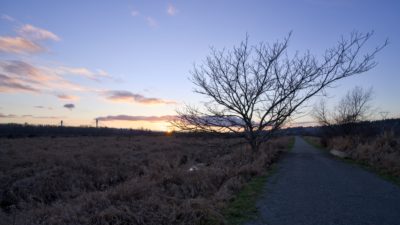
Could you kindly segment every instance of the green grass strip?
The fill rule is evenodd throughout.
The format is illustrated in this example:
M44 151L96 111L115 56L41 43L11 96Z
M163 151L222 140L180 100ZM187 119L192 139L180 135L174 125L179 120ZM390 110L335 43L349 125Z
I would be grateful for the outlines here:
M227 224L232 225L239 225L250 220L257 218L258 214L256 203L260 196L263 190L268 177L272 175L276 171L276 167L272 166L268 172L264 175L253 178L250 182L245 185L244 187L227 206L223 212L223 214L226 220ZM295 138L291 136L291 139L286 150L290 151L293 147L295 142Z
M224 211L224 215L227 221L227 224L238 225L250 220L256 218L258 213L256 206L256 202L262 191L265 183L267 179L268 175L262 175L264 176L256 177L249 182L243 189L234 199L228 206Z

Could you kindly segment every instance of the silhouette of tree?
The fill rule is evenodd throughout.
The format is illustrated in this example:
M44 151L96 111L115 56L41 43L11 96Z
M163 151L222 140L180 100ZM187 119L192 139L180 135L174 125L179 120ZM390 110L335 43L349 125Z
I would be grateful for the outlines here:
M373 96L373 92L372 88L366 89L357 86L349 91L347 93L339 102L332 113L327 108L325 100L321 100L319 103L314 106L313 111L313 117L318 121L320 125L331 127L335 124L341 134L349 134L353 131L356 126L356 124L362 121L367 120L371 113L372 108L370 103Z
M335 108L334 112L330 113L327 108L325 100L321 100L318 105L315 105L313 109L313 115L321 125L337 125L355 123L360 122L367 119L370 114L371 107L370 103L372 99L372 88L366 89L356 86L343 97Z
M211 53L201 65L195 65L193 70L191 79L196 88L195 92L205 97L208 101L203 104L201 108L187 105L184 109L178 111L178 118L171 123L180 129L190 131L227 132L228 131L238 133L246 139L254 152L259 149L260 144L268 140L285 122L295 112L311 97L321 92L335 82L339 80L353 75L362 73L374 68L377 64L374 60L376 53L386 46L387 42L364 54L360 52L373 33L365 33L353 32L348 39L342 37L336 46L326 50L322 58L318 59L308 51L301 55L297 53L290 57L287 50L291 33L281 41L277 41L271 45L263 42L254 46L249 45L247 36L241 44L230 51L224 49L219 51L212 48Z

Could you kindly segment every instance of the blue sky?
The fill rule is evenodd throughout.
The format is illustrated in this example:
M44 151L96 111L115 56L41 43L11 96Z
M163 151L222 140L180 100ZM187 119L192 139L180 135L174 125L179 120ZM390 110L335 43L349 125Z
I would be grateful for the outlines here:
M94 118L102 117L101 125L120 127L142 127L165 130L168 126L165 121L183 102L196 104L204 99L192 92L193 86L188 79L193 63L200 63L208 55L210 46L231 48L245 38L246 32L250 37L250 42L255 44L261 41L272 42L282 38L293 31L289 49L303 51L308 49L317 55L322 54L325 49L335 45L341 35L347 35L355 29L361 32L376 31L368 47L373 47L384 42L387 37L390 43L377 57L379 65L371 71L338 82L336 88L328 90L329 102L333 104L350 89L357 85L367 88L372 86L374 90L374 105L378 111L389 111L391 117L400 117L400 106L398 102L400 78L397 71L400 48L400 30L398 24L400 20L400 3L396 1L347 0L215 1L31 1L6 0L0 2L0 74L7 75L7 85L0 82L0 122L26 122L38 124L56 124L62 119L68 125L94 125ZM130 120L115 120L117 115L128 115ZM310 116L304 116L298 122L311 120ZM73 108L65 108L65 104L74 104ZM29 79L22 73L31 73ZM16 86L15 82L26 86Z

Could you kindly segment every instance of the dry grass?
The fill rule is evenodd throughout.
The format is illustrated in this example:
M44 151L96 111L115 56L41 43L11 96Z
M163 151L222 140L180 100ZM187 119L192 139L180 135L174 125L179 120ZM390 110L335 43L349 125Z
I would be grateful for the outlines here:
M335 149L339 150L344 151L349 154L350 158L361 162L388 173L398 177L400 177L400 137L396 137L393 132L385 132L373 138L364 138L357 136L342 137L338 137L332 138L328 140L328 147L331 149Z
M274 140L262 147L258 154L253 154L246 145L240 144L234 139L166 137L150 137L142 136L133 138L125 137L95 137L0 139L0 224L47 224L51 225L84 224L150 224L224 224L224 218L220 213L225 205L252 177L262 174L288 145L289 138ZM190 172L192 166L197 168Z

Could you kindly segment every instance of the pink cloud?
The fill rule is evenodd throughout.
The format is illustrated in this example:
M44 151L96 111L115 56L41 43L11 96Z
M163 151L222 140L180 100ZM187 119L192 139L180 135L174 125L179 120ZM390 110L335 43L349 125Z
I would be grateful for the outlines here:
M55 95L60 99L62 100L66 100L70 101L74 100L78 100L79 98L78 96L63 94L59 94Z
M16 118L17 116L18 115L10 114L4 114L0 113L0 118Z
M0 92L34 92L38 93L41 91L40 90L22 82L16 79L14 79L6 75L2 74L0 74Z
M20 28L17 31L18 34L31 40L48 40L59 41L60 39L57 35L50 31L40 28L34 26L29 24L25 24L27 25L24 25Z
M111 78L111 77L108 73L103 70L99 69L96 71L92 71L84 67L72 67L62 66L56 69L55 68L55 72L59 74L69 74L82 76L92 80L99 81L100 81L101 78Z
M25 53L36 53L44 51L45 49L41 46L27 39L20 37L14 37L0 36L0 52L11 53L21 54Z
M103 92L103 94L107 100L108 100L116 102L131 102L143 104L176 104L176 102L174 101L162 99L158 98L146 97L142 95L133 93L128 91L118 90L114 90L116 91L107 91Z
M159 122L170 121L176 118L172 115L156 116L139 116L119 115L114 115L116 116L108 115L110 116L100 117L95 118L98 119L100 121L140 121L155 122Z
M25 91L40 92L57 93L61 90L63 91L67 90L78 91L94 91L91 89L83 86L79 84L74 83L66 79L56 72L51 68L42 67L38 67L26 62L18 60L9 60L1 61L0 59L0 74L2 74L1 78L0 87L0 92L16 92Z
M16 60L8 60L10 61L1 62L0 60L0 65L3 70L7 73L11 74L25 80L29 80L29 82L41 82L56 79L52 75L45 72L45 71L38 68L28 63L22 61Z
M178 13L178 11L174 5L170 4L169 4L167 8L167 14L171 16L173 16Z

